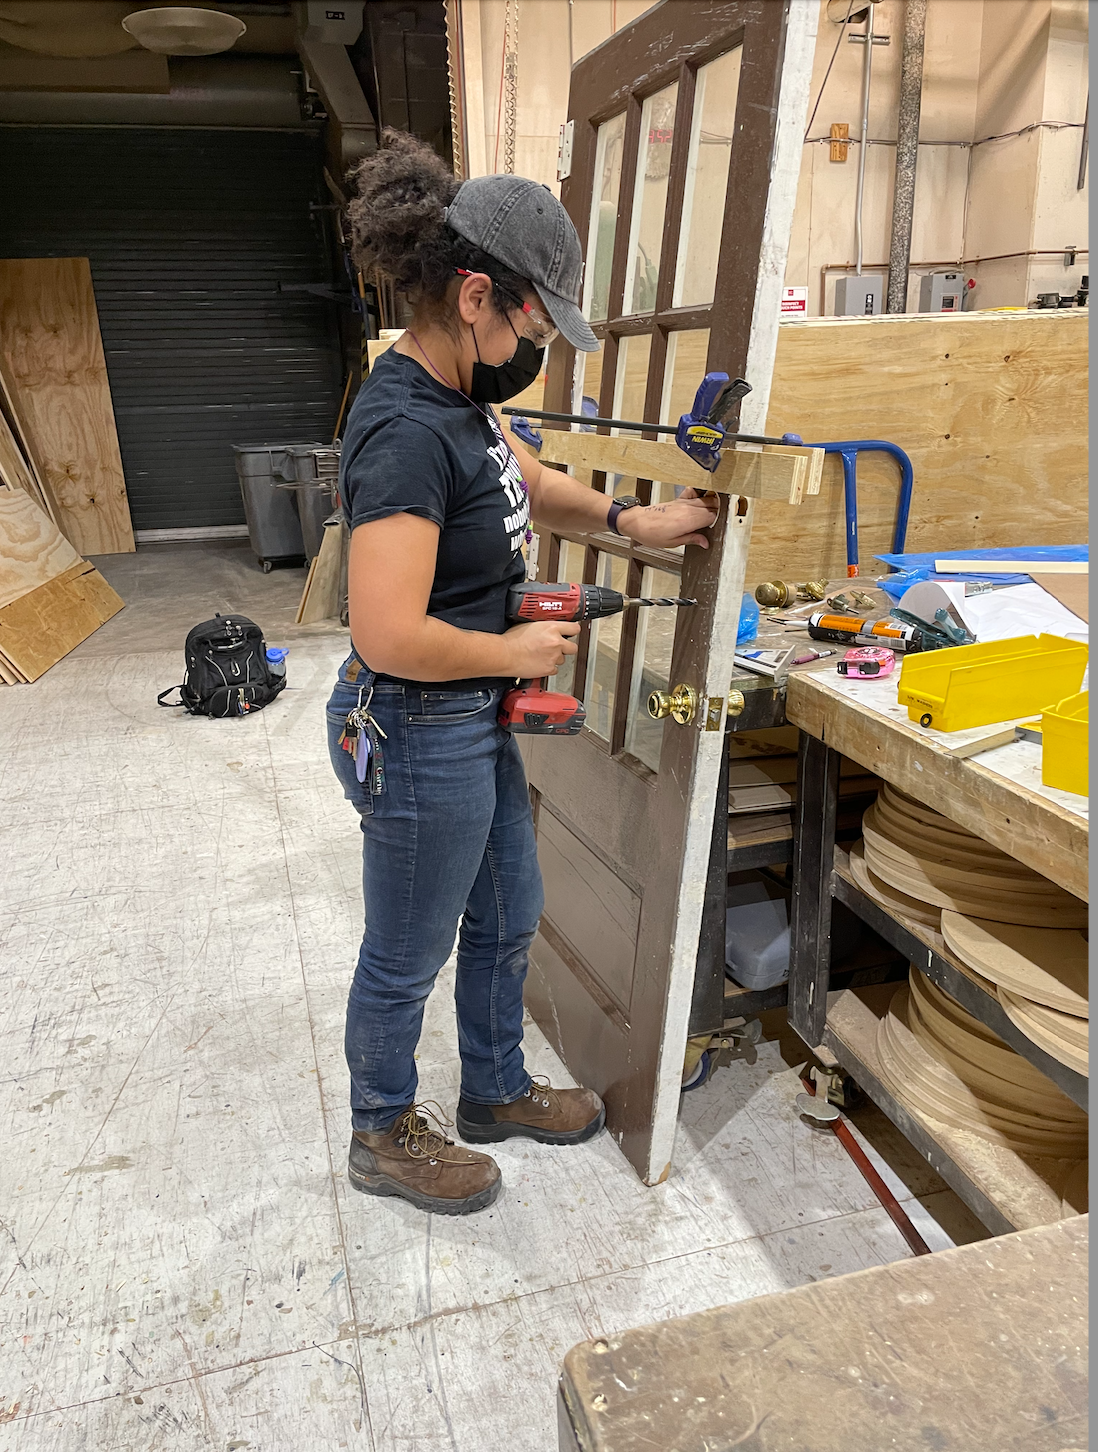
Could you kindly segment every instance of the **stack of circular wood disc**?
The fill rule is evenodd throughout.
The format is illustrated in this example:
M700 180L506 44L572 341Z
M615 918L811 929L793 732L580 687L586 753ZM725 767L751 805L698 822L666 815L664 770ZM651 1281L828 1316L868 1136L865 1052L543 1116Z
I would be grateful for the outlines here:
M864 842L857 842L851 848L849 856L850 871L856 883L863 892L890 911L936 934L940 934L941 909L912 897L896 889L878 877L870 870L866 860Z
M959 959L992 983L1008 1016L1029 1037L1051 1055L1083 1075L1089 1072L1087 1035L1089 1015L1087 943L1081 932L1043 929L983 920L948 911L942 913L942 931L946 944Z
M873 876L907 897L942 908L1000 922L1061 929L1085 928L1087 920L1086 905L1054 883L952 821L886 784L862 821L866 864Z
M1086 1154L1088 1116L1044 1076L913 966L907 987L899 988L878 1028L877 1047L882 1078L895 1097L912 1109L955 1128L972 1132L1029 1156L1076 1159Z

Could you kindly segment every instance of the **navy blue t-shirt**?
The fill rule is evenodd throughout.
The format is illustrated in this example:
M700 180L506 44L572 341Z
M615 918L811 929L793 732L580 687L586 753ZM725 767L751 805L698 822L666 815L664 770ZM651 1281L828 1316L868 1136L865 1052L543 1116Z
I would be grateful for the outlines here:
M427 613L460 628L497 634L506 631L505 600L508 589L525 577L521 550L529 520L529 501L522 487L520 466L505 442L497 420L439 381L411 358L390 349L378 357L349 414L342 450L339 491L350 528L402 512L430 519L440 527L436 567Z

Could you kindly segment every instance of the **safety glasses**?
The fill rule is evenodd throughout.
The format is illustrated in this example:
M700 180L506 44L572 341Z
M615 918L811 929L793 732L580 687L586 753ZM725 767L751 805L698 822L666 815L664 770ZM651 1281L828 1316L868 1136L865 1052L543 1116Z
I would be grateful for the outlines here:
M539 350L548 347L559 335L559 330L551 321L535 311L531 305L522 301L516 301L514 305L520 308L531 319L534 326L530 328L524 328L524 334ZM487 275L460 268L454 268L457 274L464 277ZM493 287L498 286L493 281Z

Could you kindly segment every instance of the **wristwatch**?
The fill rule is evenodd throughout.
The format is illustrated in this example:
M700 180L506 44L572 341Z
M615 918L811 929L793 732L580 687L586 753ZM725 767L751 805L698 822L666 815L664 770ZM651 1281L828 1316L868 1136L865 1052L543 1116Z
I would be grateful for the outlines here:
M607 519L607 528L613 532L620 534L617 521L623 511L636 507L643 507L642 502L637 496L622 496L614 499L610 506Z

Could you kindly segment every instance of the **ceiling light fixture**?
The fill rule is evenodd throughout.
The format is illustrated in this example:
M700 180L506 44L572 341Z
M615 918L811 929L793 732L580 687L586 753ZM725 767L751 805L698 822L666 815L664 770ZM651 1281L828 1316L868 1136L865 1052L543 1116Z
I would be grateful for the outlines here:
M143 48L156 53L171 56L200 56L221 53L233 47L246 30L246 25L238 17L223 12L193 7L166 6L135 11L121 21L123 27Z

